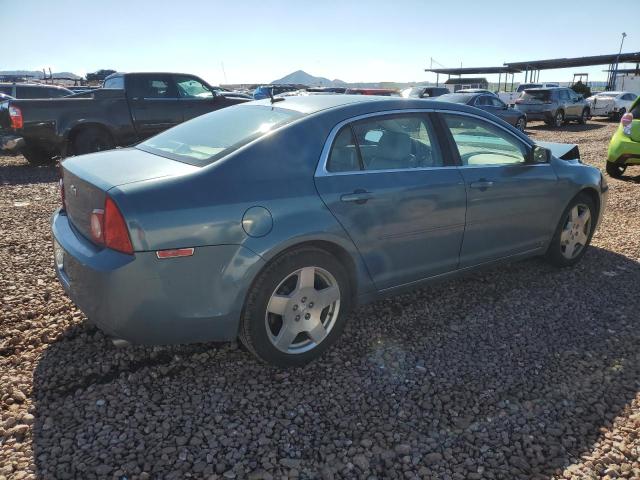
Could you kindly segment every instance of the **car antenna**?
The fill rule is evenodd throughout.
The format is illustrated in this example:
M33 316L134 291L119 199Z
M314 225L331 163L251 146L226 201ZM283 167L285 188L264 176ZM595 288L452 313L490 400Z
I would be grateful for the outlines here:
M284 101L285 99L284 97L280 97L276 98L273 96L273 88L271 88L267 91L269 91L269 95L271 103L272 104L277 102Z

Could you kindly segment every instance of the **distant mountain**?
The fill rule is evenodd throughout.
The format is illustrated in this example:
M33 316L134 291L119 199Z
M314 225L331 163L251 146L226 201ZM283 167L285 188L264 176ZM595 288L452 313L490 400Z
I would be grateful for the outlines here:
M309 74L301 70L298 70L272 82L274 84L300 84L310 86L338 86L345 85L346 83L338 79L331 80L324 77L317 77Z
M0 71L0 75L18 76L22 76L37 79L43 79L45 74L41 71L15 70L13 71ZM79 79L83 77L81 77L73 73L69 72L53 72L52 74L53 78L66 78ZM48 72L47 75L48 78Z

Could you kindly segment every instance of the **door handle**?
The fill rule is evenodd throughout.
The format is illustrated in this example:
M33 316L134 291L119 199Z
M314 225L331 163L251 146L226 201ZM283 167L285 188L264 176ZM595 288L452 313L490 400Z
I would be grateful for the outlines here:
M470 184L470 188L474 188L484 190L493 186L494 182L485 180L478 180L480 181L473 182Z
M353 202L359 204L364 204L369 200L373 198L373 194L364 190L357 190L352 193L348 194L343 194L340 198L342 202Z

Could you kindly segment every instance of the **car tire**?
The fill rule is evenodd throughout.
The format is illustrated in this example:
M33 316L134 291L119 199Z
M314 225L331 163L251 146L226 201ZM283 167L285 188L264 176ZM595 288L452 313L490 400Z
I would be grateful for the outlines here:
M576 264L584 255L590 243L596 225L598 213L593 199L585 193L580 193L572 200L563 212L547 251L546 258L552 265L559 267L566 267Z
M584 108L580 116L577 121L579 125L580 124L582 125L586 124L587 121L589 117L589 110L588 108Z
M616 121L620 121L626 112L626 109L623 107L618 111L614 117L614 118Z
M565 116L563 111L561 110L556 111L556 112L552 121L552 125L556 128L559 128L563 126L565 121Z
M607 161L606 164L606 171L607 173L610 177L618 179L622 177L626 169L626 165L621 165L611 162Z
M73 141L73 154L78 155L92 153L104 150L108 150L114 148L114 143L109 133L101 128L93 127L85 128L78 132Z
M524 133L524 130L525 132L527 122L526 121L526 117L522 116L524 117L521 117L516 121L515 128Z
M239 336L245 347L261 361L281 367L294 367L304 365L323 354L337 339L343 331L350 306L351 290L348 274L340 261L327 251L314 247L303 247L285 253L271 261L258 276L249 292L242 315Z
M53 159L55 155L45 150L38 147L30 146L28 144L21 149L21 153L30 164L36 166L54 163Z

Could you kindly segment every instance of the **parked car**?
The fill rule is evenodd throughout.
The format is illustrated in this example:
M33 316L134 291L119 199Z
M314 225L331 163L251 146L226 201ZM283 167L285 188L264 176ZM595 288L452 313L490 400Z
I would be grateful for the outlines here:
M306 89L307 92L314 93L340 94L344 94L346 90L346 87L311 87Z
M217 94L206 82L193 75L170 73L117 73L106 78L102 89L78 93L71 97L45 100L12 100L0 103L0 149L11 150L19 149L31 164L49 163L54 157L88 153L123 146L131 145L180 123L208 112L246 101L246 99Z
M541 88L552 88L559 87L559 83L523 83L519 84L515 91L511 92L498 92L498 97L503 101L509 105L514 105L516 100L519 98L526 89Z
M36 99L59 98L75 93L66 88L54 85L27 83L0 83L0 93L11 96L16 99Z
M62 286L92 322L122 343L165 344L240 339L259 359L283 366L302 365L326 351L343 331L350 307L388 295L499 262L541 255L557 266L572 266L583 257L606 203L607 188L599 169L580 163L575 145L537 143L484 111L455 103L347 95L312 95L237 105L196 118L129 148L68 158L61 162L63 205L52 217L55 267Z
M296 91L300 89L300 86L294 85L263 85L255 89L253 93L253 99L257 100L264 99L281 94L287 92Z
M449 90L444 87L434 87L416 86L405 89L401 92L401 96L407 98L428 98L437 97L441 95L448 94Z
M619 178L624 174L627 167L631 165L640 165L640 98L638 96L631 106L629 111L622 116L619 126L612 138L608 150L608 156L606 166L607 173L612 177Z
M463 104L476 107L486 111L500 118L513 126L519 130L524 132L527 122L527 118L525 114L518 110L509 107L493 94L477 93L453 93L439 96L437 101L443 101Z
M365 95L388 96L393 96L397 97L401 95L396 89L378 88L347 88L344 94L357 95Z
M589 105L591 116L601 116L620 119L626 112L630 110L631 106L638 96L634 93L622 91L610 91L606 92L600 92L586 99Z
M486 89L476 88L463 88L465 89L460 89L455 92L456 93L461 93L461 94L465 93L474 94L481 93L490 95L497 96L494 92L491 91Z
M528 121L533 120L543 120L548 125L559 127L568 121L575 120L581 124L585 124L590 116L590 110L589 105L584 98L573 91L572 89L563 87L554 87L552 88L537 88L525 90L521 97L516 102L516 109L526 114Z

